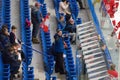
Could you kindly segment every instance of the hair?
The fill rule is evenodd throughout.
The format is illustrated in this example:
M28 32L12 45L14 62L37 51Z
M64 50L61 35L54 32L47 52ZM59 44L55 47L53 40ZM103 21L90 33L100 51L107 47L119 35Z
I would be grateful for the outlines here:
M17 29L16 26L12 25L12 29L11 27L12 31L13 29Z
M113 63L110 67L111 70L115 70L115 66L116 67Z
M1 33L3 33L3 35L8 28L8 26L4 24L3 26L2 24Z
M58 33L63 30L60 29L57 29L56 32Z
M19 44L17 43L13 43L12 46L13 47L19 46Z
M65 16L62 15L61 14L59 19L61 19Z
M65 2L67 0L62 0L62 2Z

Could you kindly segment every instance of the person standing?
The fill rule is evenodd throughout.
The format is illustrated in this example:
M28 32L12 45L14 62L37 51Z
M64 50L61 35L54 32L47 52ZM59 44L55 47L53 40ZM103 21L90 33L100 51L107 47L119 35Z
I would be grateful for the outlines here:
M57 30L57 32L54 37L55 41L54 47L55 45L54 49L55 47L55 61L56 61L55 66L55 70L56 74L58 72L61 74L66 74L66 72L65 68L63 55L64 53L66 43L64 41L62 35L62 31L61 30ZM66 47L67 47L67 46L66 45Z
M13 25L11 29L10 36L10 43L12 44L16 43L16 37L15 33L17 28Z
M40 29L39 28L39 27L41 23L43 18L42 19L42 14L40 10L40 8L41 4L37 2L36 2L34 7L32 7L31 12L31 21L33 25L32 36L32 42L35 43L39 43L39 41L37 37L38 34Z
M79 2L80 9L85 9L83 6L82 0L77 0L78 4Z

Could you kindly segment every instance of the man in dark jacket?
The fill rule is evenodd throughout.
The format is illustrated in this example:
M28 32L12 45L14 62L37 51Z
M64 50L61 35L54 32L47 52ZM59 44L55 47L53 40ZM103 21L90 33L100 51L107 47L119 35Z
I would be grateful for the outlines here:
M64 47L65 43L62 36L62 31L61 30L57 30L57 32L54 37L55 39L55 45L54 43L55 49L55 62L56 60L55 68L55 72L60 72L60 74L65 74L66 72L64 64L64 60L63 56L65 48L64 50Z
M3 49L7 49L10 45L9 34L7 25L3 25L1 30L0 31L0 46L1 50L0 48L1 52Z
M38 34L40 29L39 28L40 24L42 21L42 13L40 11L40 3L36 2L34 7L32 7L31 12L31 19L33 26L32 35L32 39L33 43L39 43L38 38L37 40L37 36Z

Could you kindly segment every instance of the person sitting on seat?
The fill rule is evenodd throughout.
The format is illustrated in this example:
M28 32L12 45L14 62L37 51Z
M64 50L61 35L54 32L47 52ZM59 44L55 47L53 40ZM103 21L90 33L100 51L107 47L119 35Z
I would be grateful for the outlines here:
M69 6L69 2L66 0L61 0L61 2L59 4L59 13L63 13L64 15L68 14L72 14L67 10Z
M10 45L11 44L9 38L8 26L7 25L3 25L0 31L0 41L1 45L0 45L2 49L2 50L7 49Z
M60 15L60 19L59 17L58 22L60 25L62 30L65 28L66 24L66 22L64 18L64 15Z

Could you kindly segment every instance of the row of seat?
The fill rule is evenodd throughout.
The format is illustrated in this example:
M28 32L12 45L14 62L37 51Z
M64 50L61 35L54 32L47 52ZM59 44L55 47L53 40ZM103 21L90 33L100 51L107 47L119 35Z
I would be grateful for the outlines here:
M24 46L23 44L22 49L24 51L26 60L24 61L26 62L22 62L22 68L23 72L22 70L23 76L23 80L34 80L34 68L32 67L30 67L31 62L32 58L33 53L32 55L32 48L31 50L32 46L31 35L31 31L30 26L27 26L26 23L26 19L30 20L29 11L29 1L27 0L20 0L20 19L21 23L20 21L21 29L22 42L26 45L28 45L26 46ZM28 46L29 46L30 47L26 47Z
M66 37L65 40L66 44L67 42L68 47L69 48L65 50L66 55L65 60L65 64L66 68L68 75L67 73L67 78L65 79L70 80L77 80L76 72L76 68L75 67L73 58L72 53L72 49L70 45L70 41L69 37ZM69 0L70 4L71 11L72 15L73 18L74 16L73 20L74 18L75 23L80 24L81 24L81 19L79 18L77 19L79 9L78 11L76 7L78 7L77 4L78 3L74 0L74 1ZM62 0L54 0L54 5L56 14L56 18L59 19L60 14L59 13L59 2ZM62 29L63 27L59 22L58 24L58 28ZM76 5L72 5L75 3ZM73 1L74 3L72 3Z
M42 45L43 57L43 61L45 70L46 80L56 80L56 77L55 76L51 76L53 72L54 68L54 57L53 56L48 54L48 51L52 44L51 43L50 34L50 30L47 31L49 32L44 32L43 29L40 29L40 38ZM45 18L47 14L47 8L45 7L47 7L45 3L44 3L41 10L42 12L43 17ZM50 27L49 25L48 27Z
M8 25L8 30L10 31L11 24L10 23L10 0L1 0L0 3L1 4L0 11L0 17L1 17L0 21L0 25L1 27L3 23L4 25L4 23ZM2 61L2 57L0 57L1 59L1 74L3 75L0 75L1 76L1 80L9 80L10 78L10 65L8 64L3 64Z
M79 12L79 8L77 4L76 0L69 0L70 4L70 8L71 12L74 16L75 19L77 19Z

